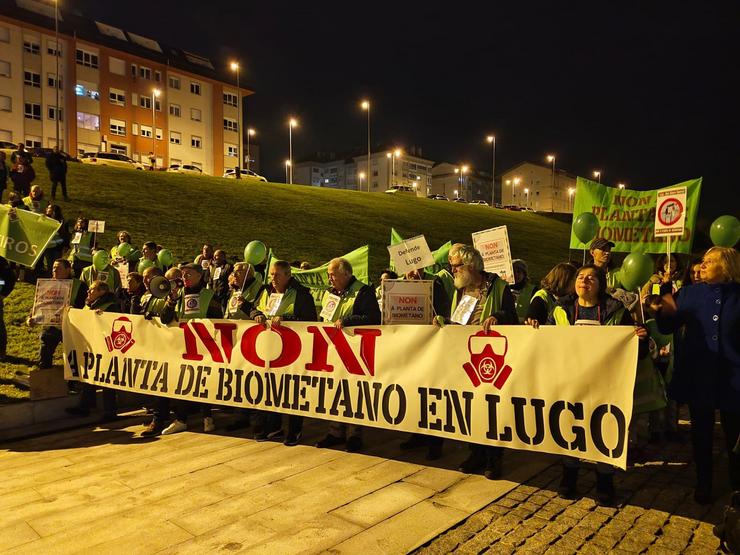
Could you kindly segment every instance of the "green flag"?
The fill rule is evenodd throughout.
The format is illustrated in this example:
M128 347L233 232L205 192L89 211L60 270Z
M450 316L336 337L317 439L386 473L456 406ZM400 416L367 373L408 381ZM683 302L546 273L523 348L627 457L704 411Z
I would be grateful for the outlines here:
M296 268L292 268L292 275L301 284L310 289L312 295L317 305L320 305L324 292L329 288L328 273L328 262L318 267L307 270L301 270ZM353 275L361 282L369 285L369 246L366 245L341 256L345 259L349 261L353 269ZM279 259L270 248L267 263L267 273L269 273L269 265Z
M47 245L62 223L46 216L21 209L16 209L6 205L0 205L0 255L10 261L29 267L35 266Z
M654 236L654 227L657 190L640 191L608 187L578 176L573 217L585 212L595 213L599 221L597 237L604 238L615 243L614 252L666 253L666 239L662 237L658 238ZM671 187L686 186L687 192L685 231L681 238L671 238L672 252L691 254L702 183L702 177L680 183ZM582 249L588 246L581 242L571 230L570 249Z

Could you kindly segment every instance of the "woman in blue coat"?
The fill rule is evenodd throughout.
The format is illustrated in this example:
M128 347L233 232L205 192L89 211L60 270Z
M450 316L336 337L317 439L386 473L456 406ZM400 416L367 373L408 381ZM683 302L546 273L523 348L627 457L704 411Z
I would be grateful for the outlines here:
M712 476L712 444L715 412L718 408L729 458L732 490L740 490L740 446L738 442L740 435L740 253L733 248L714 247L705 252L700 269L702 283L681 288L674 296L671 292L671 283L664 283L661 289L663 304L657 316L658 325L663 333L674 333L683 326L683 333L677 335L674 375L669 387L669 396L680 403L688 403L691 417L691 436L697 473L696 502L707 504L711 502Z

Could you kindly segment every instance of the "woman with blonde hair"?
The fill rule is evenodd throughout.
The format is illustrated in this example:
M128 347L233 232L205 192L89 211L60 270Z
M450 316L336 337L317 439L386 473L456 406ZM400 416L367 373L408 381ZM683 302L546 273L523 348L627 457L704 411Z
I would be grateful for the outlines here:
M662 304L656 318L662 333L670 333L685 325L685 331L676 351L674 372L668 391L670 397L681 403L688 403L691 417L691 436L697 475L697 484L694 497L698 503L707 504L712 502L712 445L715 411L719 409L729 460L731 486L733 490L740 490L740 455L735 448L740 437L740 253L732 247L712 247L705 253L700 269L702 283L683 287L674 295L668 283L661 286Z

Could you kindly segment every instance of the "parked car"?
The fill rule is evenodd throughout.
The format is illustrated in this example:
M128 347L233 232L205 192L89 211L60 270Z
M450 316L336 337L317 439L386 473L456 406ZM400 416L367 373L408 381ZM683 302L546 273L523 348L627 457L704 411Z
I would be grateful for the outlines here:
M81 163L96 165L117 167L140 170L144 170L145 166L140 162L135 161L126 155L116 153L104 152L99 152L89 156L81 158Z
M444 195L440 194L432 194L434 195L430 195L426 198L433 200L445 201L449 201L448 197Z
M409 195L416 196L416 192L414 188L410 186L395 185L384 191L387 194L394 194Z
M252 181L267 182L267 179L251 170L240 168L241 179L251 180ZM223 177L229 179L236 179L236 171L233 167L224 172Z
M10 163L10 157L12 153L17 150L17 144L9 141L0 141L0 151L6 152L7 162Z
M175 173L180 173L196 175L202 175L202 170L198 167L193 165L185 164L182 165L174 164L165 170L168 172Z
M464 198L460 197L457 197L453 199L453 202L462 203L467 203L467 202Z
M504 208L502 204L500 203L496 203L495 202L494 207L498 209L502 209Z
M488 204L486 201L482 200L474 200L469 203L469 204L474 205L488 206Z
M504 209L512 211L521 211L522 209L521 207L514 205L508 205L504 206Z
M53 148L40 147L36 147L29 150L33 157L46 158L53 152ZM80 160L61 150L62 157L63 156L67 162L80 162Z

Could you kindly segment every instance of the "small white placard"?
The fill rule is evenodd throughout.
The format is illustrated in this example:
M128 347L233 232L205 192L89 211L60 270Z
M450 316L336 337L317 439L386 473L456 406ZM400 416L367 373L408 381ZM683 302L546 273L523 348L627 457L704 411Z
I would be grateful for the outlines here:
M326 321L334 322L334 315L336 311L341 300L339 296L333 294L329 294L327 302L320 313L320 317Z
M686 212L686 206L687 190L685 186L661 190L657 191L656 200L655 233L655 237L672 236L681 236L684 232Z
M266 308L266 315L275 316L277 313L283 298L283 294L277 293L272 293L269 297Z
M34 323L38 325L48 326L52 325L59 326L62 322L63 308L69 305L72 286L72 279L38 279L37 281L33 308L31 317Z
M505 226L500 226L486 230L472 233L473 246L480 252L484 262L484 269L486 272L495 273L510 284L514 283L513 269L507 227Z
M90 220L88 223L88 231L96 233L103 233L105 230L105 221L99 220Z
M384 280L381 285L383 324L431 324L433 317L433 280Z
M469 321L471 316L474 311L479 299L469 295L464 295L458 304L451 318L452 322L464 325Z
M413 270L427 267L434 264L434 259L424 236L421 235L404 240L397 244L388 246L390 257L399 275L403 275Z

